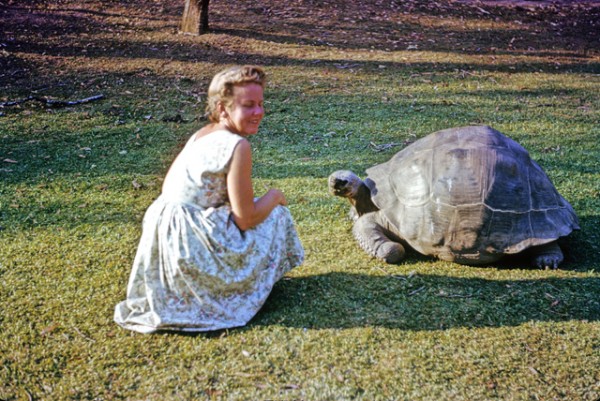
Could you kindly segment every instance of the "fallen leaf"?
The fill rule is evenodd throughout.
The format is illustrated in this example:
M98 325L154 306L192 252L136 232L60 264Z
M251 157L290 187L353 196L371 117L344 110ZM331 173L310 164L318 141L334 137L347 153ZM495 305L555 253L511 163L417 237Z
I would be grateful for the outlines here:
M41 330L40 335L43 336L44 336L50 333L55 330L58 326L56 323L53 323Z
M283 389L289 390L294 389L298 389L299 387L298 385L294 384L287 384L283 386Z
M6 158L2 160L5 162L8 163L18 163L17 161L12 159Z

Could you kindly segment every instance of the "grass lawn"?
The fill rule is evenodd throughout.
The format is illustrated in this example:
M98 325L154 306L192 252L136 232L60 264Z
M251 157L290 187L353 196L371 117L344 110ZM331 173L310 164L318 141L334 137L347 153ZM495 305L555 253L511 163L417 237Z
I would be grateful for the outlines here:
M578 5L479 2L283 1L211 2L212 32L197 38L176 33L184 2L177 0L88 1L60 0L26 3L0 0L0 301L0 400L599 400L600 394L600 65L599 27L600 5L589 2ZM256 191L261 194L266 183L285 191L306 253L306 262L279 282L261 312L245 328L195 335L171 334L141 335L121 329L112 320L114 305L123 299L146 207L159 195L164 173L187 139L201 125L207 86L212 75L230 64L262 64L268 73L267 114L258 136L252 138ZM441 129L472 124L488 124L513 138L530 151L577 213L582 227L564 241L566 261L559 270L534 270L518 257L488 267L468 267L436 260L411 252L400 265L386 265L366 255L353 240L346 202L327 193L327 175L343 167L362 174L366 168L386 160L414 140ZM85 99L99 94L102 99L69 106L47 102Z

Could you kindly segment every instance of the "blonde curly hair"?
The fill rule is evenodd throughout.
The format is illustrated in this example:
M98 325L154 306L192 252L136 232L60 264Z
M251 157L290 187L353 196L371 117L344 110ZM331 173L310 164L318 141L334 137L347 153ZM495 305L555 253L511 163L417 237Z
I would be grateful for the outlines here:
M221 71L214 76L208 90L208 96L206 110L206 114L210 121L214 123L218 123L220 114L218 110L218 103L222 102L225 107L229 107L233 101L233 90L234 86L254 83L259 85L264 88L266 83L266 75L264 71L261 67L248 65L237 66Z

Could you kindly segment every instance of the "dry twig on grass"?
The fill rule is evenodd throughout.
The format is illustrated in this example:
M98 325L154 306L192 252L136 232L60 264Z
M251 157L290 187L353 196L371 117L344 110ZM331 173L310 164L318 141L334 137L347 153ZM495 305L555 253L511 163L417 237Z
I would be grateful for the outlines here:
M27 102L32 101L36 101L44 103L50 107L65 107L77 105L99 100L104 98L104 95L101 94L78 100L70 101L55 100L37 96L30 96L26 98L15 101L11 101L0 103L0 108L14 106Z

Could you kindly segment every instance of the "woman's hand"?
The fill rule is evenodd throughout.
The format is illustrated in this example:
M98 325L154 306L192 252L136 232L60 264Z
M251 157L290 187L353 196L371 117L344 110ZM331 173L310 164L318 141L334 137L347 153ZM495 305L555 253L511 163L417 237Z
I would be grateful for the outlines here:
M278 189L269 189L267 193L263 196L268 196L273 197L275 202L277 202L278 205L287 206L287 201L283 193L283 192Z

